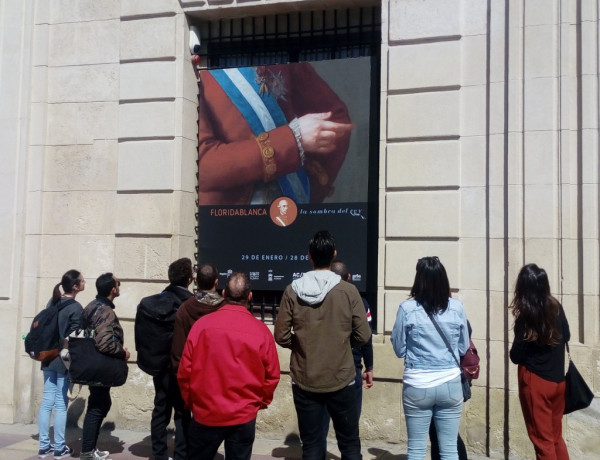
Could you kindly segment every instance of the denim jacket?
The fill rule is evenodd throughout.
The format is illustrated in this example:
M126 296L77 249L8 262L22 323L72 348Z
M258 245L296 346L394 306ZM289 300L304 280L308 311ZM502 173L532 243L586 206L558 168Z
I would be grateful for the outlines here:
M447 369L457 367L456 362L448 350L443 340L423 308L416 300L410 299L400 304L392 333L391 339L396 355L401 358L405 358L405 368L434 370ZM461 302L457 299L449 298L448 307L444 312L435 315L435 319L446 336L457 359L465 354L469 346L469 338L466 315Z

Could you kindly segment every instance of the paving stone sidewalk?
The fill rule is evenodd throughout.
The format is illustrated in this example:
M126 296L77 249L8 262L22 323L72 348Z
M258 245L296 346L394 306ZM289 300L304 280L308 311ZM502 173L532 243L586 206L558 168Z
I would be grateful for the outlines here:
M110 423L106 423L102 429L99 440L98 447L111 452L110 459L115 460L135 460L151 458L150 432L143 432L117 429ZM38 444L38 429L36 424L0 424L0 460L37 460ZM298 438L294 435L290 435L286 440L256 439L253 450L252 460L267 460L271 459L288 460L294 460L301 459L301 450ZM405 445L379 443L375 444L364 441L362 451L364 460L406 460L406 450ZM69 426L66 434L67 444L74 449L73 458L78 458L81 441L81 427ZM335 443L329 442L328 458L337 460L341 458ZM469 460L482 460L490 458L482 455L469 454ZM221 449L215 460L221 460L225 459ZM52 460L51 456L46 460Z

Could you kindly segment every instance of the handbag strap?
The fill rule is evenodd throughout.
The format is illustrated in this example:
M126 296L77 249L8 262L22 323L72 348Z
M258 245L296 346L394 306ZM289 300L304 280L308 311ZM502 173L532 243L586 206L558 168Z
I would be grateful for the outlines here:
M568 341L566 342L565 342L567 353L567 355L570 363L572 361L570 353L569 345Z
M100 309L103 305L104 304L100 304L95 307L95 308L91 314L87 317L85 319L83 330L87 331L92 325L92 322L94 318ZM94 337L95 335L95 326L94 324L93 331L93 335L90 336Z
M431 315L428 315L433 324L443 340L447 348L453 357L459 368L461 368L460 364L454 353L451 348L451 347L446 337L436 320L434 319L433 314L429 314Z

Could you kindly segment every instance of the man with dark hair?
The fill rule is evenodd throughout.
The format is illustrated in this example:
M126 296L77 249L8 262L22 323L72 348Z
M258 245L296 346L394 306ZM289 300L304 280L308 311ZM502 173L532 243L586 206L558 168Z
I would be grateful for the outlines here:
M296 409L304 459L323 459L326 455L322 426L326 411L331 415L342 458L351 460L362 459L356 404L356 375L351 347L365 345L371 336L371 332L360 295L354 285L341 281L340 276L330 271L330 266L337 253L332 235L327 231L318 231L309 242L309 256L314 268L285 288L274 329L275 339L279 345L291 349L290 370L294 402Z
M216 311L223 303L223 297L217 293L218 277L218 271L215 266L209 263L205 263L198 267L196 280L199 291L196 295L191 297L181 305L175 317L173 339L171 349L171 362L174 373L177 374L178 367L187 337L194 323L201 317L209 313Z
M251 288L247 275L234 272L228 280L224 293L226 303L216 311L199 319L192 328L187 339L179 367L178 378L183 399L193 415L189 433L189 460L205 460L214 458L221 443L225 441L225 456L229 459L250 459L255 435L256 418L258 410L266 408L270 403L280 378L279 362L275 342L267 326L252 315L248 309L248 305L252 298Z
M181 304L194 295L187 289L193 280L193 268L190 258L181 258L171 263L168 269L169 284L161 293L143 298L138 306L135 321L135 340L139 368L153 376L155 390L154 405L151 418L151 438L154 460L169 460L167 441L167 427L174 409L175 438L174 460L186 460L187 456L186 436L190 418L189 412L185 410L178 387L176 375L173 371L170 358L175 318L177 312Z
M177 260L173 262L169 265L168 272L168 277L170 285L178 287L183 287L185 291L188 291L188 287L193 280L193 268L192 263L190 259L186 257Z
M82 325L95 340L96 346L100 352L121 359L129 360L130 352L124 346L124 335L123 330L114 311L115 307L113 300L120 295L120 281L111 273L105 273L96 280L97 297L87 305L82 314ZM102 460L108 460L109 451L99 451L96 447L101 425L111 406L110 387L90 385L88 402L83 424L82 436L81 459Z
M120 295L119 286L120 288L120 282L118 282L112 273L104 273L98 277L95 283L96 288L97 292L97 297L101 297L106 298L110 295L113 288L117 288L117 294L114 296L116 297Z

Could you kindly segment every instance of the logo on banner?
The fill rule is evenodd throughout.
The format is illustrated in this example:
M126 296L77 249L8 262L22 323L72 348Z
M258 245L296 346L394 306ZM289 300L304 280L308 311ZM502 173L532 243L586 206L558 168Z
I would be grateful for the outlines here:
M290 197L281 197L274 200L271 204L269 214L273 223L281 227L286 227L290 225L295 221L298 214L298 209L296 203Z

